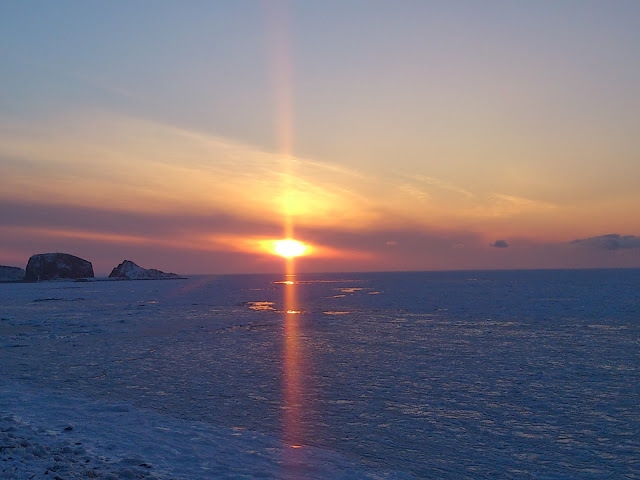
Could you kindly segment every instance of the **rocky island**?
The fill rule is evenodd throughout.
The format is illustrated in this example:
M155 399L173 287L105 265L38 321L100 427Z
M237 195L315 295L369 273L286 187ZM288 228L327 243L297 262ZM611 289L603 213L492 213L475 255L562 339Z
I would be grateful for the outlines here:
M30 257L27 264L24 280L28 282L35 282L45 280L79 279L94 278L94 272L91 262L76 256L64 253L46 253L44 254L37 254Z
M20 282L24 281L25 272L22 268L10 266L4 266L0 265L0 282Z
M173 273L166 273L156 269L146 269L141 267L129 260L124 260L123 262L113 269L108 278L127 280L146 280L169 279L181 279L185 278Z
M32 255L29 259L25 270L18 267L0 265L0 283L19 282L34 282L56 280L67 280L84 281L95 278L92 263L84 259L70 254L56 252L58 253L45 253ZM182 279L187 278L174 273L167 273L153 268L146 269L129 260L125 260L111 271L108 280L149 280Z

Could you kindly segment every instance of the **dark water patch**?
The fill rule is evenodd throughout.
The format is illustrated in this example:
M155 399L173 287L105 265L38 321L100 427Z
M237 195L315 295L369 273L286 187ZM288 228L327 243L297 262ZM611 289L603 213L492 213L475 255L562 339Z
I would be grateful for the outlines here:
M33 303L44 302L72 302L85 301L85 298L79 297L71 299L67 298L50 297L48 298L41 298L35 299L32 301Z

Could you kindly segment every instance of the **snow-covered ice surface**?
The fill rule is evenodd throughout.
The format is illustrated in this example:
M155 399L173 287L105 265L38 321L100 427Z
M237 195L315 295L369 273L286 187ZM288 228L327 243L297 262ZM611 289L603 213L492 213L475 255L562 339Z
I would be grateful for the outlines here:
M198 422L177 420L152 411L136 409L127 404L62 396L46 391L35 392L14 386L4 389L0 401L4 416L0 420L0 441L3 451L0 478L24 479L31 478L147 478L182 478L186 479L217 478L376 478L334 454L314 448L298 453L272 437L240 428L231 429Z
M300 275L291 286L275 275L197 277L177 281L0 284L0 478L203 478L575 478L640 478L640 270L594 270L580 271L404 273Z

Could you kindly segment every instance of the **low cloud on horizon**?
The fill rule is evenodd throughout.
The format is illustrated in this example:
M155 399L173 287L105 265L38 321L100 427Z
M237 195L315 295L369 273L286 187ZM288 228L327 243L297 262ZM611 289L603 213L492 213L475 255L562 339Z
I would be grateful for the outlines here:
M640 236L633 235L605 234L605 235L590 237L582 239L575 239L569 243L574 244L581 245L597 249L612 251L623 249L633 249L640 248Z

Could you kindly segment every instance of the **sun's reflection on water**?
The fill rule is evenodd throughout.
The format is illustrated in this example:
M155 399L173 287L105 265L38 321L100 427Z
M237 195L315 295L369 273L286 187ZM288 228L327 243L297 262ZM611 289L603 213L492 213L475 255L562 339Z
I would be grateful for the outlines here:
M283 320L284 332L284 355L284 439L289 446L299 446L302 438L301 423L302 396L301 387L301 357L299 341L299 312L296 295L296 286L293 275L294 266L292 258L287 263L287 275L288 281L284 282L284 316Z
M283 407L283 439L285 451L285 466L287 471L302 461L301 457L304 437L302 416L304 407L303 400L303 362L300 341L300 307L297 297L293 259L288 259L286 267L287 273L287 281L283 282L284 290L283 329L284 339L283 346L283 384L284 388ZM284 475L288 478L295 477Z

